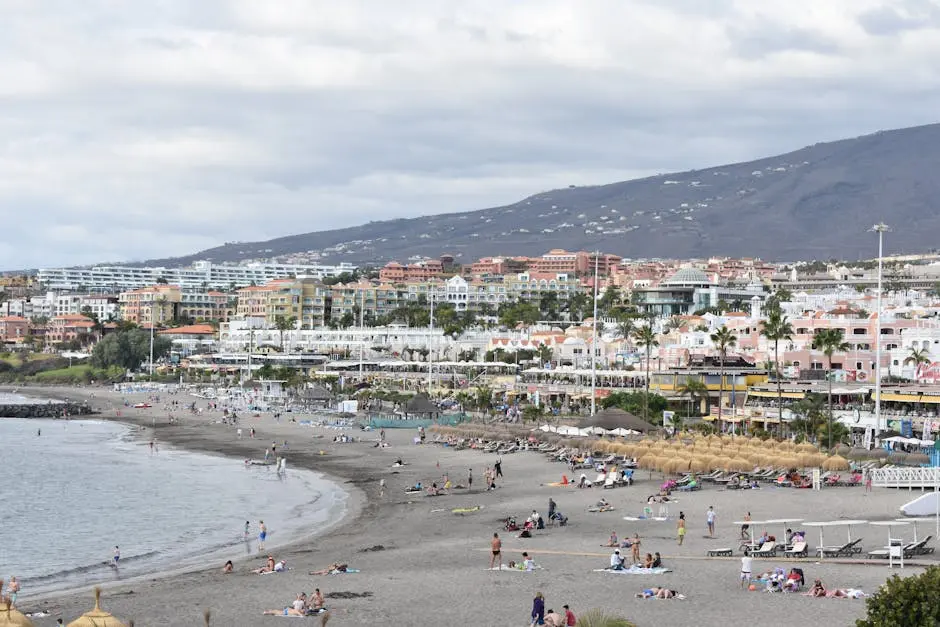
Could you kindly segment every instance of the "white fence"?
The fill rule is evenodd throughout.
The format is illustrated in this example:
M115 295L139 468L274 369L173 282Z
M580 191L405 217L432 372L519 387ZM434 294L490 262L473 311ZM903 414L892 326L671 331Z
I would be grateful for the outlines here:
M908 468L898 467L880 468L871 470L872 484L875 487L919 489L934 489L940 482L940 467L912 467Z

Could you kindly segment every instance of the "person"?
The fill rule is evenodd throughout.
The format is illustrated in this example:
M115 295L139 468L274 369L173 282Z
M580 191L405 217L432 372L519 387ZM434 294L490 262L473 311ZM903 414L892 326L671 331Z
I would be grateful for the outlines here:
M651 567L654 568L661 568L662 566L662 560L661 556L659 552L655 552L653 562Z
M268 555L265 565L251 571L256 574L262 574L267 573L274 572L276 563L272 555Z
M541 592L536 592L533 602L530 627L536 625L545 625L545 614L544 597Z
M652 554L648 553L647 553L643 562L643 567L647 569L649 569L653 567L653 558Z
M635 533L631 544L631 560L634 565L640 563L640 550L641 542L637 532Z
M265 524L262 519L259 523L259 546L258 551L261 552L263 551L267 533Z
M8 585L7 591L11 606L15 606L18 594L20 590L20 584L17 580L15 576L11 576Z
M575 615L571 610L568 604L563 606L565 617L565 625L569 627L574 627L577 623L577 619Z
M820 579L815 579L812 588L805 594L812 597L821 598L826 596L827 592L822 583Z
M384 478L380 480L380 497L384 497L384 494L386 486L386 481Z
M646 589L641 593L636 593L636 598L654 598L667 599L679 597L677 591L668 589L661 587L651 587L653 588Z
M608 542L606 546L611 547L619 547L619 540L617 535L615 531L611 531L610 537Z
M306 616L306 602L305 595L299 594L290 607L287 607L282 610L267 610L263 612L263 615L272 615L295 616L301 617Z
M549 609L546 613L544 619L544 624L548 627L565 627L565 621L564 617L553 609Z
M872 473L870 469L865 471L865 492L867 493L872 491Z
M498 457L494 465L495 477L501 478L503 477L502 466L502 462L501 457Z
M615 549L610 558L610 564L609 569L614 570L622 570L624 566L624 559L621 555L619 549Z
M557 506L553 499L550 496L548 504L548 517L549 521L552 521L556 510Z
M245 522L244 529L244 540L248 540L250 533L250 522L246 520Z
M765 530L764 530L761 535L758 539L756 544L761 545L762 545L769 540L769 536L767 531Z
M743 557L741 559L740 580L742 589L747 588L750 584L752 572L752 559L750 556L748 548L745 548Z
M784 583L783 587L784 591L791 592L797 591L800 587L802 579L802 575L795 569L791 568Z
M230 574L232 573L234 569L233 562L230 560L228 560L223 567L222 573L225 574Z
M114 548L113 558L112 565L117 568L120 558L120 550L117 544Z
M709 506L708 510L706 514L706 519L708 531L710 537L714 537L715 529L715 525L716 513L713 508L713 506Z
M468 470L468 492L472 491L473 474L472 469L472 468Z
M680 511L679 518L677 524L677 535L678 545L682 546L686 532L686 529L684 513Z
M744 518L744 522L741 527L740 535L741 539L747 539L749 536L748 532L750 525L751 517L751 513L747 512Z
M501 541L497 533L494 532L492 541L491 542L491 556L490 569L497 567L501 569L502 564L501 559Z
M309 575L321 576L324 575L335 574L347 572L348 568L348 564L344 563L335 562L325 569L318 570L309 572Z
M322 594L319 588L316 588L314 592L310 594L309 601L309 607L314 610L321 610L324 606L324 599Z
M530 572L535 570L536 566L534 561L527 552L522 552L523 562L523 570Z

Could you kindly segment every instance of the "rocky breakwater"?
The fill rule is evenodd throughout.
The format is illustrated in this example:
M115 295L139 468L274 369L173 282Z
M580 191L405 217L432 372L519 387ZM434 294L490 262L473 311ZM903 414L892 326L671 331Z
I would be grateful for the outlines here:
M25 418L59 418L88 415L93 413L92 407L86 403L49 400L51 401L17 402L0 402L0 417Z

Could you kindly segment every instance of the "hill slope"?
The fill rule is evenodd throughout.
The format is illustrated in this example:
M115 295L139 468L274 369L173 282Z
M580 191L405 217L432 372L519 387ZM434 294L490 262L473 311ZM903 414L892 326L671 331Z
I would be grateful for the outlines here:
M783 155L742 163L591 187L575 187L537 194L511 205L461 213L377 222L350 228L288 236L264 242L228 244L189 256L148 262L169 265L187 264L194 260L232 261L333 248L326 260L377 263L418 255L437 256L448 251L464 262L492 254L539 254L551 248L601 250L629 257L702 257L712 255L757 256L770 260L874 257L874 237L865 231L883 219L893 227L891 251L921 252L938 246L935 234L940 231L940 178L935 171L940 159L940 123L815 145Z

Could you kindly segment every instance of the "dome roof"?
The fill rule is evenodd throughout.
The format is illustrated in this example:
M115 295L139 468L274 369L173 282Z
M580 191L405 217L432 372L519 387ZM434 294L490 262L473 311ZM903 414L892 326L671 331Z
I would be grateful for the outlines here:
M33 627L33 623L23 614L17 610L12 608L9 599L0 602L0 627Z
M75 620L69 623L67 627L126 627L126 625L110 614L100 609L99 605L101 592L100 588L95 588L95 608Z
M709 285L711 282L705 272L696 268L682 268L661 283L664 285Z

